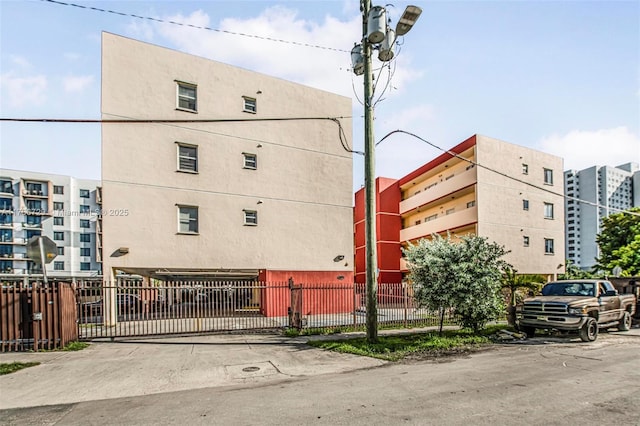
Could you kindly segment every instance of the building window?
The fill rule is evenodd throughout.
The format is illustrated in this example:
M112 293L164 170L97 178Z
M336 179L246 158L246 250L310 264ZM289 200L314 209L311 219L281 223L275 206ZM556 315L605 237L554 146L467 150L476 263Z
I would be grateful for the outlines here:
M523 210L529 210L529 200L523 199L522 202L523 208L522 206Z
M35 236L41 236L41 231L39 230L27 230L26 233L26 239L28 240ZM61 232L60 234L62 234ZM55 236L55 233L54 234Z
M192 206L182 206L178 205L178 233L194 234L198 234L198 207Z
M40 227L42 222L42 217L40 216L26 216L26 222L27 226L34 227Z
M178 153L177 151L178 159L178 170L185 172L190 172L194 173L198 171L198 149L196 145L190 145L186 144L178 143Z
M59 271L63 271L64 269L64 262L62 261L55 261L54 264L54 270Z
M91 249L87 247L82 247L84 248L80 248L80 256L86 257L91 256Z
M244 210L244 225L256 226L258 224L257 211L251 210Z
M65 253L65 247L63 246L58 246L57 249L57 255L63 256Z
M91 242L91 234L85 233L81 233L80 236L80 242L85 243L87 243Z
M60 211L64 210L64 203L62 202L54 202L53 205L53 210L56 211Z
M26 200L26 204L27 210L28 210L34 213L42 213L44 212L42 202L39 200Z
M53 220L53 225L56 226L64 226L64 217L54 217Z
M523 162L522 167L522 174L527 175L528 175L529 167L528 169L528 164L524 164Z
M470 208L475 206L475 200L468 202L466 206L468 207L466 208Z
M88 205L80 205L79 208L79 213L84 214L90 213L90 206Z
M446 211L446 215L447 215L451 214L455 212L455 208L450 208L452 209L447 209Z
M58 194L60 195L64 194L64 186L56 185L54 185L53 188L53 192L54 194Z
M243 153L244 159L244 168L246 169L250 169L254 170L257 169L257 154Z
M554 240L552 239L546 239L545 237L544 241L545 247L545 254L554 254Z
M553 170L544 168L544 183L549 185L553 185Z
M90 228L90 221L85 219L81 219L80 222L80 228Z
M434 214L432 215L431 215L425 218L425 222L431 221L437 219L438 214Z
M255 98L243 97L244 106L243 107L243 111L245 112L256 113L257 111L257 102Z
M415 223L415 225L420 225L421 224L421 220L416 220Z
M185 110L193 112L197 112L197 86L195 85L181 82L177 82L177 109Z
M80 189L80 190L79 194L80 198L90 198L90 191L87 189Z
M91 263L89 262L81 262L80 265L80 270L83 271L87 271L91 270Z
M529 247L529 236L523 236L523 246L525 247Z
M64 239L64 232L54 232L53 235L53 239L59 241L63 241Z
M544 203L544 218L547 219L553 219L554 217L553 204L549 203Z

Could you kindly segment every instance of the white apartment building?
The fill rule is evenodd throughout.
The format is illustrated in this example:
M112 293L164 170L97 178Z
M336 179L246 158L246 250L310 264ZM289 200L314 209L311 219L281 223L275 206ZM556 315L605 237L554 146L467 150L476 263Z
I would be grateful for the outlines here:
M159 279L220 278L257 279L271 282L288 280L322 282L350 281L353 275L352 190L352 154L342 147L351 144L352 99L200 57L103 32L102 43L102 119L137 120L194 120L190 122L103 123L102 130L102 173L104 220L104 276L108 279L121 272ZM342 134L337 122L326 117L341 117Z
M593 166L579 171L575 170L568 170L564 172L565 195L589 202L581 203L570 198L565 199L566 229L565 235L566 243L566 258L574 264L584 270L588 270L595 265L599 252L595 237L600 233L602 220L610 214L640 206L640 169L638 163L627 163L616 167L606 166Z
M101 233L100 214L100 182L96 180L77 179L69 176L5 169L0 169L0 274L22 275L27 274L41 274L43 270L28 258L26 243L34 236L47 236L57 244L57 255L53 261L46 265L47 276L65 278L86 278L101 274L101 258L99 237Z

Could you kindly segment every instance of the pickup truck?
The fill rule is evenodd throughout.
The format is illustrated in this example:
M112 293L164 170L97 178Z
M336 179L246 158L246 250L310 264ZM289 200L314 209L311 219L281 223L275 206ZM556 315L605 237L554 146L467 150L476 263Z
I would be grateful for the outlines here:
M547 283L543 288L541 295L527 299L516 309L518 329L530 337L534 336L536 329L552 329L578 333L582 341L596 341L599 329L605 329L614 327L621 331L629 331L636 306L636 299L634 295L619 295L611 283L605 280L564 280Z

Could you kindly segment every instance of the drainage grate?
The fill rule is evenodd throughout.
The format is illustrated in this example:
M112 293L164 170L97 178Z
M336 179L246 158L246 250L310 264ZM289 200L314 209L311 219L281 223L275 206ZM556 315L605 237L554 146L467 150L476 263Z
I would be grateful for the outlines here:
M242 371L247 372L252 372L259 371L260 369L260 367L254 366L249 366L251 367L246 367L242 369Z

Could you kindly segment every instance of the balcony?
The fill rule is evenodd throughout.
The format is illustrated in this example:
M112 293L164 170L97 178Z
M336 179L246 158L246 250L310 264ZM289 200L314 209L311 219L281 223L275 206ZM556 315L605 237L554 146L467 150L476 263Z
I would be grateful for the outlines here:
M24 191L23 189L23 196L24 198L35 199L44 199L48 198L48 197L45 191L32 189L32 190L25 189Z
M42 223L30 223L25 222L23 223L23 227L24 229L37 230L41 230L42 228Z
M477 174L476 167L474 167L456 175L448 180L443 181L432 187L404 200L400 204L400 214L404 214L419 207L434 201L447 195L474 184L477 182Z
M442 215L436 219L403 229L400 232L400 241L410 241L448 230L457 228L468 224L477 222L478 218L477 207L475 206L447 215Z

